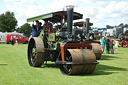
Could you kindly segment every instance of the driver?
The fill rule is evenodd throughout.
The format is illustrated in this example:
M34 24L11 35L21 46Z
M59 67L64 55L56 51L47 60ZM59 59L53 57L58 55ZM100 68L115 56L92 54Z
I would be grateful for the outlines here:
M50 22L47 21L49 20L44 20L45 22L43 26L43 30L45 31L49 31L47 32L52 33L53 29L52 30L53 26Z
M41 29L42 29L42 27L37 19L36 24L37 25L34 25L34 21L33 20L32 31L32 37L38 37Z

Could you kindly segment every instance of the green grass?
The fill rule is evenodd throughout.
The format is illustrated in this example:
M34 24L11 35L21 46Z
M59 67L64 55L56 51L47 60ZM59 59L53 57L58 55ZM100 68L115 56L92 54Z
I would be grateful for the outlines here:
M54 63L48 62L48 65L44 65L40 68L34 68L29 66L27 58L27 45L21 44L20 43L17 47L15 44L15 46L4 44L0 44L0 85L128 85L128 48L119 48L119 51L115 51L115 54L103 54L101 60L98 60L99 63L96 68L94 72L90 75L83 75L71 76L62 75L59 69Z

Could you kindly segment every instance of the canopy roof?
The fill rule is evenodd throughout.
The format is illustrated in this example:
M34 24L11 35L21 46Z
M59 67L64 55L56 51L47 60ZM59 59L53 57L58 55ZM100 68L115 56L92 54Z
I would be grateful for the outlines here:
M27 19L27 23L28 22L39 20L48 20L52 22L56 22L54 23L59 22L61 22L63 18L63 15L67 21L67 11L56 11L58 12L54 12L42 15L30 18ZM82 19L83 15L79 13L75 12L73 14L73 20Z
M75 26L83 27L84 22L85 24L85 28L86 26L86 22L80 21L82 22L75 22L74 25ZM94 23L89 23L90 26L94 25L92 24Z

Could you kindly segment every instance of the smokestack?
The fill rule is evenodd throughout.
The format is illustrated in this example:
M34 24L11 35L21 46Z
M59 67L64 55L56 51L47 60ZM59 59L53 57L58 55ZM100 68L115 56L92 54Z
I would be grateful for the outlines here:
M123 36L124 27L125 26L121 25L121 33Z
M88 35L90 27L89 26L89 20L91 19L87 18L86 19L86 32Z
M72 5L68 5L70 6L66 6L67 10L67 28L69 36L71 33L72 35L72 30L73 18L73 10L74 6Z

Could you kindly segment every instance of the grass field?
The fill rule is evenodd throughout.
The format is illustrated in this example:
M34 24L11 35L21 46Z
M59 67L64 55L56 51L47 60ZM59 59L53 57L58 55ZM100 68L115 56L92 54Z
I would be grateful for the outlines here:
M59 69L54 63L48 62L48 65L44 65L40 68L34 68L29 66L27 58L27 45L21 44L17 45L19 46L15 46L4 44L0 44L0 85L128 85L128 48L119 48L119 51L115 51L115 54L103 54L101 60L98 60L99 64L97 66L95 71L90 75L83 75L71 76L62 75Z

